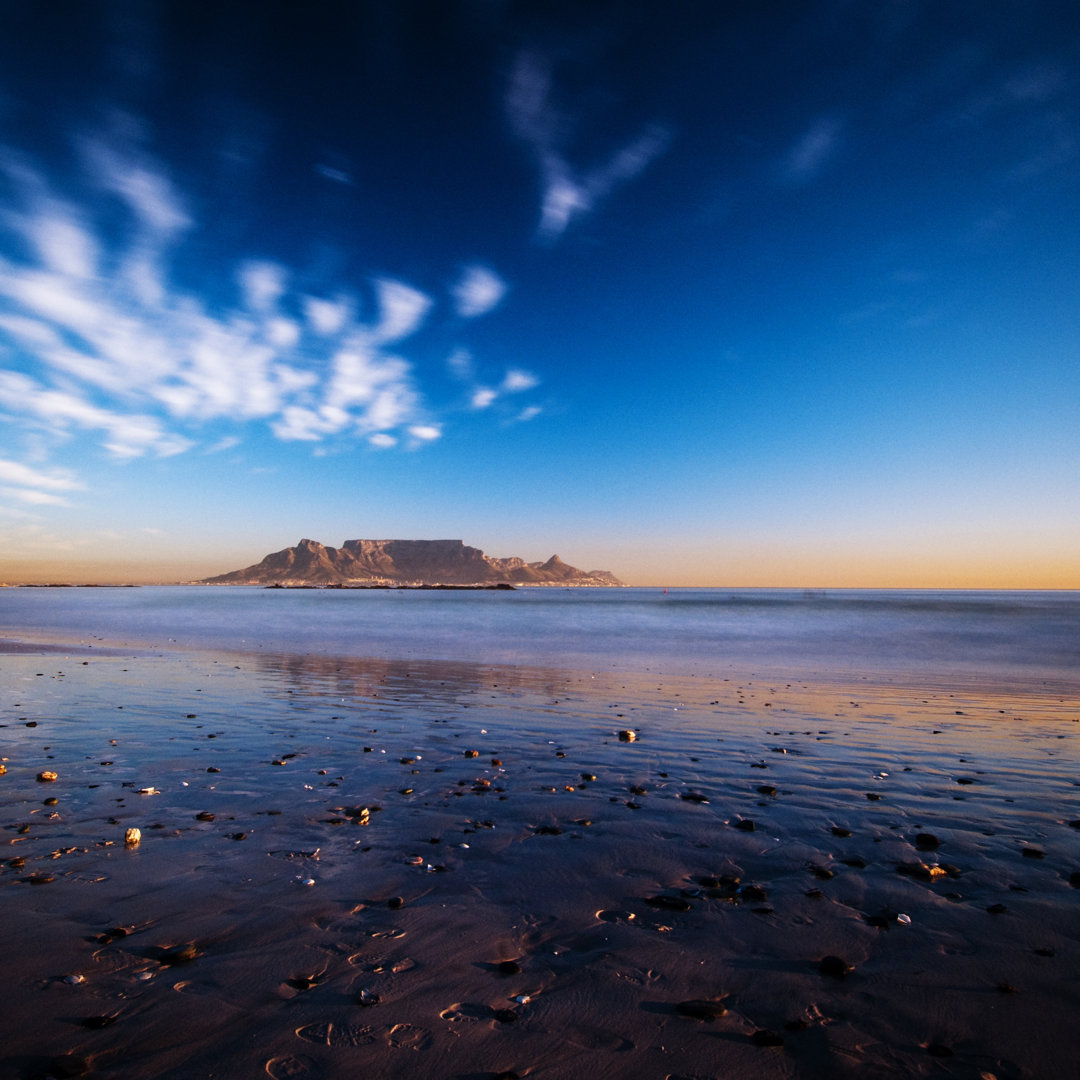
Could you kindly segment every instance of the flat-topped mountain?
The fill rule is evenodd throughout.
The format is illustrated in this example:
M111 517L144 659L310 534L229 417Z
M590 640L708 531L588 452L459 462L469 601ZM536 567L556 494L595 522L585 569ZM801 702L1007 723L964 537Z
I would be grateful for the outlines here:
M295 546L268 555L258 564L203 580L204 584L293 585L492 585L497 583L582 586L618 586L623 584L608 571L583 571L566 564L555 554L545 562L527 562L519 557L493 558L459 540L348 540L338 549L304 538Z

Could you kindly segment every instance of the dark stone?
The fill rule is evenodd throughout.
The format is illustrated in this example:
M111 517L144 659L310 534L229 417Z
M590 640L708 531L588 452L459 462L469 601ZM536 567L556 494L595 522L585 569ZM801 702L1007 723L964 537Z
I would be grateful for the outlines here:
M522 970L519 964L513 960L506 960L501 962L497 966L497 970L500 975L508 976L520 973Z
M821 974L829 977L841 979L846 977L853 969L853 966L838 956L832 955L827 955L819 962L818 969Z
M392 910L400 909L403 906L404 902L403 898L399 896L393 896L387 902L387 907Z
M764 1047L778 1047L784 1045L784 1038L779 1034L773 1031L766 1029L758 1029L750 1037L751 1041L755 1046Z
M915 841L915 845L918 850L929 851L935 850L939 847L941 842L938 837L931 833L924 833L916 834Z
M704 794L697 792L690 791L681 793L680 797L682 800L697 804L704 804L708 803L708 799Z
M985 908L987 912L994 915L1003 914L1008 912L1008 908L1003 903L996 903Z
M537 835L549 835L553 836L562 834L562 829L556 826L549 825L545 825L534 828L534 833Z
M644 902L651 907L672 912L685 912L691 910L691 906L688 901L681 897L677 897L662 894L645 898Z
M711 1021L726 1014L727 1010L725 1005L721 1001L695 999L679 1002L676 1006L676 1010L680 1015L707 1022Z
M501 1023L507 1024L516 1022L520 1019L518 1015L514 1010L507 1008L495 1010L494 1015L495 1020Z
M734 828L746 832L754 832L756 827L754 821L749 819L741 819L732 824Z
M198 954L194 942L160 949L158 960L162 965L173 966L185 964L191 962L197 958Z
M1045 857L1045 853L1039 849L1031 847L1024 847L1021 852L1022 856L1031 859L1042 859Z
M843 827L833 826L830 830L833 835L837 837L844 838L850 837L853 833L851 831Z
M196 814L196 820L203 822L211 822L215 820L215 816L212 812L206 811Z
M93 1030L104 1029L116 1023L118 1018L116 1016L100 1015L85 1018L81 1021L81 1025L86 1028Z

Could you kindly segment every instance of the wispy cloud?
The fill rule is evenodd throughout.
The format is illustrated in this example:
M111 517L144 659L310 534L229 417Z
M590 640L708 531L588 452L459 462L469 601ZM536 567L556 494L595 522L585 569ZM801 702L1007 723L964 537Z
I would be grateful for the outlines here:
M536 53L524 52L518 58L513 70L505 100L505 107L513 129L531 151L539 171L542 189L538 236L546 242L555 242L576 219L590 213L618 186L637 177L669 145L670 133L662 126L652 125L618 149L606 161L588 168L577 168L570 160L565 146L571 125L553 102L551 64Z
M781 170L783 179L788 183L799 184L809 182L818 176L836 155L841 145L842 124L837 117L820 117L813 121L792 144L784 158Z
M162 169L145 156L87 138L79 144L87 179L105 195L105 202L84 208L56 196L42 172L24 157L0 146L0 171L14 197L0 219L0 283L0 400L7 424L63 442L76 431L97 433L104 449L116 459L180 454L201 442L203 423L263 421L278 440L320 442L333 437L362 439L379 448L434 442L443 432L421 394L414 365L396 351L423 328L436 301L427 293L392 276L377 276L362 284L367 295L337 289L324 297L296 288L290 267L264 259L238 259L233 272L234 294L206 296L179 289L170 281L170 265L183 254L184 237L196 226L184 199ZM458 315L472 319L496 308L506 293L506 283L488 266L468 265L448 291ZM12 489L58 496L59 487L13 481L11 461L0 481ZM239 444L240 433L220 435L206 452L218 452ZM117 243L115 207L127 216L128 227ZM109 231L97 224L97 213L110 219ZM18 242L3 244L4 230Z
M479 317L495 309L501 302L507 291L507 284L490 268L478 265L466 267L460 279L451 290L457 313L460 317L469 319Z

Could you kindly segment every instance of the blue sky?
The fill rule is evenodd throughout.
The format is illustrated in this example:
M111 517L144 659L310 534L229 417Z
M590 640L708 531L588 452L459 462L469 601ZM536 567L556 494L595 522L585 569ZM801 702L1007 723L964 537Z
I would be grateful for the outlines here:
M1080 587L1080 42L1069 3L443 3L95 3L41 5L0 1L0 580L176 580L231 570L307 536L332 544L357 537L461 538L491 554L563 559L641 584Z

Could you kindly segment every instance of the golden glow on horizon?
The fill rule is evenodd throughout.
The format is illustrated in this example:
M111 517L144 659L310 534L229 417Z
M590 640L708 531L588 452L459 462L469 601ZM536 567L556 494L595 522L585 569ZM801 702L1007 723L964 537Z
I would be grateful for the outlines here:
M580 567L611 569L627 586L751 588L834 588L1080 590L1080 559L1039 557L1006 562L982 551L965 556L953 551L948 559L905 555L835 553L718 551L669 559L661 573L656 570L663 560L645 555L605 561L566 555L564 560ZM0 584L173 584L208 577L257 562L265 552L252 555L193 560L132 560L122 563L110 560L13 560L0 563Z

